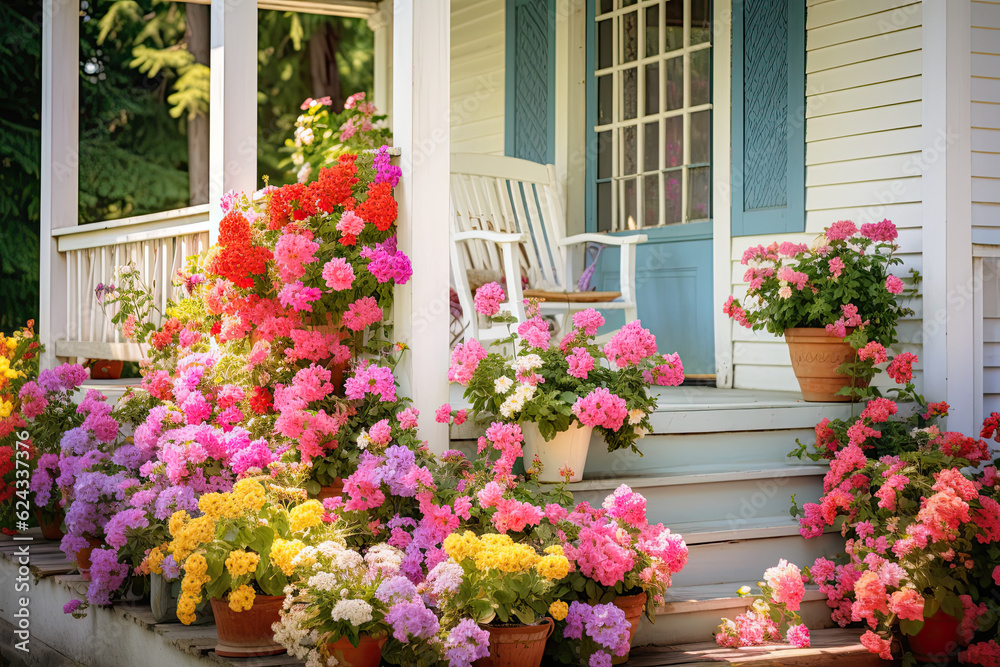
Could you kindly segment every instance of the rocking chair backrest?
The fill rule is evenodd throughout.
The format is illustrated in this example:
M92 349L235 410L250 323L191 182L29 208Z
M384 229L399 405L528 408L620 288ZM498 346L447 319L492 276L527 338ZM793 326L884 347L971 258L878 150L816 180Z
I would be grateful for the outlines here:
M543 281L554 288L567 289L565 257L557 242L565 236L565 223L553 166L516 158L475 154L451 154L451 172L452 228L454 232L478 230L527 234L528 242L522 245L518 254L521 273L535 283ZM493 271L502 274L503 268L499 248L494 244L481 241L463 243L459 250L467 264L465 270Z

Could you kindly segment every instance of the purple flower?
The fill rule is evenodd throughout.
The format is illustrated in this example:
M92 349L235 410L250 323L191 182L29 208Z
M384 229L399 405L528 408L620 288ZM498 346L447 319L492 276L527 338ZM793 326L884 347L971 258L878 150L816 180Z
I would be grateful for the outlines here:
M135 529L148 527L148 520L144 511L137 509L127 509L118 513L108 521L105 527L106 540L109 545L117 549L122 547L127 543L126 532L129 529Z
M165 579L172 580L178 578L179 574L179 568L174 559L172 554L165 557L161 564L162 573Z
M611 667L612 663L611 655L605 651L599 651L591 654L589 661L589 667Z
M436 615L419 600L398 603L391 608L385 617L386 622L393 627L393 637L403 643L409 643L411 637L419 639L428 639L434 636L439 630L439 623Z
M258 439L232 454L230 461L230 465L235 475L240 476L251 468L265 469L271 463L276 460L276 456L270 449L266 440L262 439Z
M175 512L181 510L192 512L197 508L197 501L194 496L193 488L187 487L174 486L166 489L160 493L155 503L155 509L154 514L155 518L162 520L166 520Z
M630 626L622 610L613 604L591 605L573 601L570 605L565 621L567 625L563 632L564 636L575 639L581 639L584 632L597 643L622 657L629 651L629 634Z
M87 594L89 604L100 605L110 604L110 596L118 590L128 574L129 568L127 564L118 562L116 551L109 549L93 549L91 556L91 580Z
M64 605L63 610L64 614L71 614L79 608L82 603L82 601L78 599L73 599Z
M473 661L489 656L489 633L477 625L472 619L466 618L459 622L449 633L445 643L445 655L449 662L449 667L470 667Z
M417 594L416 586L406 577L397 575L382 582L376 590L375 597L386 605L391 606L406 601L412 600Z
M402 175L401 168L391 164L391 157L388 153L388 146L384 145L379 148L373 162L373 166L376 170L375 183L389 182L392 188L396 187Z

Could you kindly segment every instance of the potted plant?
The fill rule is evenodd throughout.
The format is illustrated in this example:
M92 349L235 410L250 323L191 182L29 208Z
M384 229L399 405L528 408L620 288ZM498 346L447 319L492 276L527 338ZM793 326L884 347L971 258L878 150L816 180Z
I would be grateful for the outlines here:
M786 642L799 648L809 648L811 643L809 629L804 625L798 612L805 593L805 588L800 568L784 559L780 559L777 565L767 569L758 585L760 593L753 595L751 586L743 586L736 592L740 597L750 600L750 608L740 614L733 620L724 617L715 636L717 645L732 648L760 645L769 642L781 642L783 635Z
M198 604L206 597L210 600L219 635L216 653L228 657L245 657L283 653L286 649L274 640L271 626L279 621L279 611L284 600L284 590L297 567L305 567L316 562L316 551L300 539L308 535L320 535L332 530L324 521L325 510L317 500L296 503L292 498L281 496L281 489L268 493L261 482L253 478L246 478L236 483L231 492L203 494L197 503L202 516L192 518L183 509L170 517L169 528L172 539L167 550L184 573L176 614L183 624L192 624Z
M583 502L571 511L553 511L548 513L546 529L539 529L543 539L558 540L561 549L575 566L567 581L577 597L591 604L612 604L621 609L628 624L628 641L633 640L643 612L651 622L655 622L655 606L663 603L666 591L671 585L673 576L687 564L688 549L682 537L661 524L649 524L646 515L646 499L623 484L606 498L601 508L593 508ZM627 650L612 657L615 664L623 663L629 658Z
M279 625L275 628L275 638L293 655L301 659L325 662L330 659L355 667L375 667L379 665L390 625L386 618L394 604L400 601L400 590L407 589L416 598L416 588L400 573L403 552L382 542L368 547L363 551L348 548L344 543L328 540L315 544L316 560L287 591Z
M605 319L593 308L573 314L573 328L558 345L552 345L548 322L538 315L537 301L527 307L530 319L520 324L515 333L510 327L516 320L508 313L498 311L505 298L502 288L495 281L478 288L475 299L477 311L494 321L507 323L509 336L493 343L500 351L488 352L474 339L457 346L452 355L448 378L466 386L465 394L478 418L520 424L523 432L525 461L533 461L536 454L542 465L540 482L561 482L563 469L571 469L570 482L582 479L592 430L603 436L610 451L628 447L641 454L634 442L650 430L649 416L657 402L648 392L649 385L679 385L683 380L683 367L677 354L657 355L655 337L636 320L623 327L602 349L592 340Z
M860 415L847 422L823 422L817 426L817 442L810 458L832 460L819 503L806 503L799 511L802 535L812 537L842 519L848 553L837 563L820 557L806 573L827 594L834 620L842 625L863 620L870 626L861 641L872 652L891 660L895 638L904 638L906 664L954 656L965 645L973 658L990 647L973 648L976 638L996 625L997 602L990 597L1000 576L995 566L1000 555L1000 509L997 468L1000 458L989 465L990 451L985 441L954 432L942 432L933 421L947 412L947 404L927 404L909 381L909 370L889 367L888 372L905 386L898 396L919 406L913 414L903 418L895 401L879 397L871 398ZM994 414L987 421L980 436L995 436L1000 415ZM805 455L802 447L793 454Z
M540 554L531 544L514 542L508 534L488 533L480 536L467 532L450 534L444 541L444 548L451 562L461 567L461 583L454 589L441 594L439 604L444 613L470 617L489 632L489 656L479 663L487 667L538 667L541 663L546 641L553 631L553 620L546 615L552 602L568 593L570 589L563 581L570 571L570 563L557 545Z
M887 348L896 342L895 333L897 321L914 311L901 305L898 297L916 294L915 286L907 289L901 279L889 271L903 262L895 253L898 233L892 222L884 220L879 223L865 223L859 228L851 221L840 221L830 226L809 245L788 242L753 247L744 252L741 262L747 269L744 279L749 285L743 302L730 295L723 307L723 312L740 324L755 331L763 329L786 340L793 368L805 401L850 401L851 395L847 388L866 384L837 372L841 365L858 359L855 350L872 340ZM911 282L914 286L920 277L911 270ZM858 333L855 340L848 339L852 332Z

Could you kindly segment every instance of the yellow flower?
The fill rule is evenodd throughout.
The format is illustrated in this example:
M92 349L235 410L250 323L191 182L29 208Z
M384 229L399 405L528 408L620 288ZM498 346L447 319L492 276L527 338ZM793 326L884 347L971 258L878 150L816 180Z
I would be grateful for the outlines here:
M296 532L306 530L321 523L325 510L322 504L317 500L309 500L293 508L289 512L290 526L291 530Z
M207 562L203 554L197 553L190 556L186 561L184 565L185 572L189 574L200 578L206 575L207 569Z
M757 598L752 604L752 609L757 612L761 614L769 614L769 606L763 599Z
M155 547L150 550L147 559L147 566L150 572L158 574L162 574L162 569L161 565L165 557L161 547Z
M168 528L172 536L177 536L190 517L185 510L179 510L170 517L168 525Z
M255 553L249 553L242 550L235 550L230 553L225 562L226 569L232 577L239 577L251 573L255 571L259 562L259 555Z
M568 612L569 607L567 603L560 600L555 600L549 607L548 611L552 618L557 621L561 621L564 620Z
M251 479L243 479L236 483L232 492L236 505L244 511L253 512L259 511L265 503L265 493L264 488L257 480Z
M7 418L11 413L13 409L13 404L9 401L0 401L0 418Z
M293 573L296 566L293 562L305 546L300 540L285 540L281 538L275 538L270 553L271 562L278 567L287 577Z
M552 545L544 549L545 554L562 556L564 553L563 547L557 544L556 545Z
M743 596L748 595L751 591L751 587L746 585L740 587L737 591L738 595Z
M467 558L472 558L481 547L481 542L471 531L467 531L463 534L455 533L450 534L445 540L443 545L447 555L455 561L459 563Z
M567 558L563 555L550 554L541 558L535 568L540 575L550 580L556 580L561 579L567 576L570 570L570 564Z
M239 513L239 508L234 505L232 494L213 493L209 493L202 496L199 500L199 510L214 521L220 518L235 518Z
M255 594L252 588L247 585L243 585L230 592L228 603L231 610L235 612L248 611L252 609L255 598Z

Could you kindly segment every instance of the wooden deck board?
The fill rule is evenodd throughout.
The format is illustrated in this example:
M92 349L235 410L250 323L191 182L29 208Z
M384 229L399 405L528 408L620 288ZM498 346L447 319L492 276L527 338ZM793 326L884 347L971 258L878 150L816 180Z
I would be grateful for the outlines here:
M641 647L632 650L627 666L632 667L679 667L687 665L745 665L755 667L816 667L849 664L853 667L873 667L890 664L869 653L859 642L860 630L835 628L813 631L811 638L811 647L807 649L796 648L788 644L774 644L734 649L721 647L710 642L679 646Z

